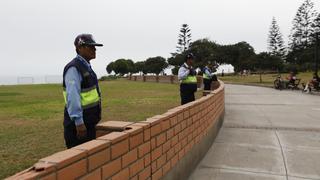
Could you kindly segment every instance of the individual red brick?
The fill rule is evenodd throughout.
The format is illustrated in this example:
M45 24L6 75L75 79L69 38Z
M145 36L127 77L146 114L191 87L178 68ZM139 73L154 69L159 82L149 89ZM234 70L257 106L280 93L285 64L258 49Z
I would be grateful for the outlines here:
M102 150L105 149L110 146L110 142L109 141L93 140L85 143L84 143L72 148L73 149L81 150L82 151L86 151L88 155L90 155L97 152Z
M172 128L168 130L167 133L167 140L169 140L173 137L174 133L174 129Z
M181 149L181 143L180 142L178 143L174 146L175 152L176 153L178 153Z
M138 180L138 175L135 176L130 178L130 180Z
M192 127L194 126L190 125L192 126L188 126L187 131L187 135L192 134L193 130Z
M111 133L110 133L104 136L99 137L98 140L107 140L111 142L112 144L112 145L117 143L125 139L128 139L129 135L128 133L120 132L113 132Z
M198 135L195 140L197 144L198 142L199 144L201 137L200 139L200 135Z
M144 169L144 159L140 159L131 165L130 166L129 171L130 169L130 177L133 177L134 176L142 170Z
M171 141L165 141L167 142L163 144L163 153L167 152L171 147Z
M189 115L189 109L188 109L184 111L183 114L184 119L185 119L189 118L190 113Z
M111 179L114 180L129 180L130 179L129 174L129 169L127 168L120 171L120 172L114 175Z
M150 123L145 121L141 121L137 122L131 125L143 127L143 129L151 128L150 127Z
M192 117L189 117L187 120L187 125L189 128L192 124Z
M126 154L122 156L122 166L123 168L128 166L130 164L138 159L138 153L137 149L134 149L132 150Z
M146 122L150 122L151 126L153 126L157 124L160 124L164 118L167 118L164 116L160 115L156 115L150 118L148 118L147 117Z
M183 119L183 112L182 112L178 114L178 123L182 121Z
M162 154L162 146L161 146L157 148L151 152L151 161L153 161L159 158Z
M179 154L176 154L171 160L171 166L174 167L175 166L179 159Z
M162 131L164 131L170 128L170 118L167 119L162 121L161 123Z
M177 115L172 117L171 116L170 121L171 127L176 125L178 122L178 116Z
M178 142L178 135L176 135L172 138L171 139L171 147L175 146Z
M169 149L169 151L167 153L167 160L169 161L175 154L174 148L173 148Z
M184 137L185 137L183 132L180 132L178 135L179 138L178 139L180 143Z
M52 173L52 174L47 175L43 177L41 177L41 180L56 180L57 178L57 177L56 173Z
M135 135L131 136L129 141L130 149L134 149L135 148L143 143L143 132L139 133Z
M151 150L155 149L157 147L156 144L156 138L155 137L150 140Z
M86 153L84 151L73 149L67 149L69 150L62 151L54 154L45 158L40 159L39 162L41 162L55 164L57 168L58 169L62 168L77 161L86 157Z
M94 171L79 179L82 180L101 180L101 169L98 169Z
M151 128L148 128L144 130L144 142L149 141L151 137Z
M174 114L178 114L184 110L185 109L181 106L178 106L174 108L168 110L168 112L170 112Z
M180 160L184 157L185 153L184 148L182 148L179 152L179 160Z
M156 172L157 170L157 162L155 161L151 163L151 170L152 174Z
M157 168L161 168L166 162L166 154L164 154L159 158L157 160Z
M129 143L128 139L126 139L118 143L111 146L111 158L112 160L128 152L129 150Z
M138 154L139 158L143 157L144 155L150 153L151 149L151 145L150 142L147 142L143 144L138 147Z
M116 121L107 121L105 122L99 123L96 127L97 130L103 130L116 131L114 130L118 131L122 131L125 130L126 127L134 123L132 122Z
M147 167L143 170L143 171L139 173L139 178L137 179L141 180L145 180L150 178L151 174L151 167L149 166Z
M166 132L164 132L162 133L156 137L156 145L157 147L163 144L166 140Z
M197 115L196 114L192 116L192 123L195 123L197 120Z
M96 130L96 136L97 138L105 135L111 132L107 130Z
M142 132L143 131L143 127L142 126L138 126L134 124L127 126L125 131L122 132L127 133L130 135L130 136L135 135Z
M185 147L185 152L186 154L191 150L192 146L190 143L186 145L188 146Z
M187 138L186 136L183 140L182 138L181 145L183 147L185 147L188 143Z
M190 143L191 142L193 138L192 139L193 135L191 134L189 134L187 138L188 143Z
M43 162L37 162L37 163L33 165L34 170L38 172L47 173L49 173L55 171L55 165L53 164L51 164Z
M177 135L181 130L181 126L182 125L178 124L174 127L174 134Z
M106 149L91 155L88 157L89 167L89 171L90 171L100 166L110 160L110 148L108 148Z
M147 154L144 158L144 163L145 167L150 165L151 163L151 154Z
M143 128L143 132L144 136L143 134L144 138L144 142L148 141L149 139L150 141L151 134L150 127L151 123L149 122L144 121L140 121L139 123L132 124L135 126L139 126Z
M153 174L152 175L152 180L158 180L162 178L162 169L161 167L158 171Z
M163 167L163 176L165 176L171 169L171 161L168 161Z
M105 179L109 178L113 175L121 170L121 158L119 158L115 160L110 162L102 167L102 175L103 179Z
M86 159L79 161L68 166L62 169L57 172L57 179L75 179L86 174L87 172L87 163Z
M181 129L184 130L187 126L187 122L188 121L184 120L181 122Z
M153 137L161 133L162 129L161 128L161 124L159 123L160 124L151 125L151 137Z

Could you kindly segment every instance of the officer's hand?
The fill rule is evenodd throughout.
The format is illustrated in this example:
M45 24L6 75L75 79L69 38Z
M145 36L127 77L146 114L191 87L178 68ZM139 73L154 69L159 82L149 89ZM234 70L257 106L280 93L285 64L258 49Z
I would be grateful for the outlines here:
M85 124L81 124L81 125L76 126L77 134L78 139L82 139L86 137L87 135L87 130Z
M189 74L192 76L196 75L196 72L192 69L191 68Z

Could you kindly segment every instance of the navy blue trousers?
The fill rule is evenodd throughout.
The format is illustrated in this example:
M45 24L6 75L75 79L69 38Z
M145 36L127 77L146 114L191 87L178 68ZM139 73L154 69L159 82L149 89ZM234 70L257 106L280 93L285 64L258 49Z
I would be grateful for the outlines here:
M194 101L195 99L194 93L197 91L197 84L180 84L180 91L181 101L181 105Z

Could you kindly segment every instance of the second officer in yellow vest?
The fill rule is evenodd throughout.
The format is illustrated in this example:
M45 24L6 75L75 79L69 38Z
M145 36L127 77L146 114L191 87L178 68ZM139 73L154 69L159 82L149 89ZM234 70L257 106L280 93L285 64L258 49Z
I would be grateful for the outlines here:
M178 75L178 79L180 82L180 91L181 101L181 105L188 103L195 100L195 98L194 94L197 90L197 83L196 72L192 66L193 65L194 55L191 53L190 53L186 56L185 61L185 63L179 68Z

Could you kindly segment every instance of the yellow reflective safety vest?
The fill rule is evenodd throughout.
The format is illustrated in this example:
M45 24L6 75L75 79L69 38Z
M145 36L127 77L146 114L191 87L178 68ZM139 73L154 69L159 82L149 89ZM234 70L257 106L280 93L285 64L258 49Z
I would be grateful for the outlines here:
M203 79L208 79L208 80L212 78L206 73L206 71L210 71L208 72L211 73L211 70L206 66L203 70Z
M184 79L180 82L183 84L196 84L197 82L196 74L192 75L189 75ZM184 64L181 66L187 69L189 68L184 65L186 64Z

